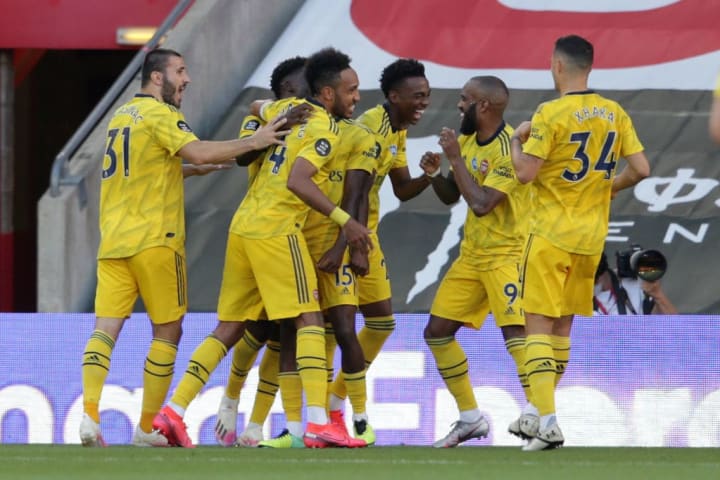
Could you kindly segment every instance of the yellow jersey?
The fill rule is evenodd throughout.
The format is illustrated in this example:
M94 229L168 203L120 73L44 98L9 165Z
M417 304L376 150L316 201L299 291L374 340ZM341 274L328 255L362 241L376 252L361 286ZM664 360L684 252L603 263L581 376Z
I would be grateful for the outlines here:
M286 187L291 169L298 157L302 157L313 164L319 170L313 179L318 184L322 183L323 168L333 157L338 149L339 131L337 124L322 105L308 100L313 108L307 123L294 126L285 139L286 146L277 146L268 150L262 159L259 173L233 217L230 227L231 232L247 238L261 239L299 233L304 226L310 207ZM288 98L265 104L259 113L263 121L267 121L306 100Z
M343 119L337 122L340 133L340 141L335 155L314 178L318 186L329 199L339 206L343 197L345 174L346 170L363 170L372 175L374 171L376 159L376 146L375 135L368 129L352 120ZM333 245L340 229L337 224L321 213L311 209L308 215L303 231L308 244L318 245L318 249L329 248Z
M376 233L379 220L380 188L390 170L407 166L406 147L406 130L394 130L391 125L389 114L385 105L378 105L363 113L357 120L358 123L365 126L375 134L377 145L376 176L369 195L368 229Z
M146 94L137 94L134 98L116 110L109 123L101 178L99 224L101 237L97 259L130 257L149 247L167 246L184 256L185 230L182 159L176 154L183 146L198 139L186 122L182 113L174 107Z
M469 208L464 227L464 235L460 248L467 261L484 270L490 270L509 263L515 264L520 262L528 230L528 214L531 186L520 184L516 178L510 155L510 137L513 131L512 127L503 123L496 133L485 142L479 142L475 134L469 135L462 135L458 138L461 148L461 154L467 168L476 184L494 189L506 194L506 198L495 206L488 214L478 218Z
M557 99L541 104L533 116L530 137L523 147L524 152L545 160L534 182L536 194L534 203L532 233L543 237L559 248L569 252L586 255L593 255L602 253L608 228L611 188L619 158L644 151L630 118L620 105L591 91L567 94Z
M238 134L238 138L242 139L252 136L264 123L260 117L250 114L243 119L241 128ZM261 156L247 166L248 180L248 186L252 184L260 169L262 158Z
M719 98L720 98L720 75L719 75L716 82L714 93L714 97Z

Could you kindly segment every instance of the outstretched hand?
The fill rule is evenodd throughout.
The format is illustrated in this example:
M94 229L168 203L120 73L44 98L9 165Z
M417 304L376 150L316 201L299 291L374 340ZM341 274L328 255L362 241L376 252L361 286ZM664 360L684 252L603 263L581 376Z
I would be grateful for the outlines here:
M284 137L290 133L290 130L286 128L287 118L282 116L272 120L269 124L260 127L251 138L255 140L256 144L255 149L259 150L271 145L285 145Z

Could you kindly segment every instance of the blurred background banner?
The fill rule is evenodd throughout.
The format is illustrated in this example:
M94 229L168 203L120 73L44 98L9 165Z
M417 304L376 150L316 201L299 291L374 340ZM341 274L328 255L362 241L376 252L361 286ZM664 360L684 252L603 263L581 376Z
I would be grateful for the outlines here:
M622 317L577 318L573 329L571 361L557 392L558 415L561 419L568 446L633 446L720 447L720 378L717 374L720 359L719 316ZM0 443L79 443L78 428L82 413L80 365L83 347L95 321L91 314L0 314L0 369ZM428 445L446 433L451 423L457 419L457 409L434 366L433 359L421 336L427 315L396 315L397 329L368 373L368 413L380 445ZM514 367L491 317L480 331L462 330L458 337L468 355L472 383L479 405L491 424L490 438L468 443L476 445L520 445L519 440L507 434L507 425L518 416L524 401ZM150 337L149 322L144 314L134 315L128 322L112 357L112 366L100 405L104 438L111 444L129 444L140 414L143 363ZM228 356L187 411L185 419L193 441L210 445L215 444L213 428L230 361ZM177 385L192 351L216 324L215 314L189 314L184 321L184 335L180 345L173 385ZM240 399L239 429L247 422L257 384L257 364L250 374ZM279 434L284 425L279 397L265 426L265 436Z
M461 87L473 75L497 75L511 88L505 120L515 126L531 117L538 104L557 97L549 70L549 59L556 37L573 33L584 35L595 45L596 59L589 85L607 97L619 101L631 115L651 165L651 177L613 199L606 250L610 259L633 243L662 252L668 260L668 273L662 280L666 294L682 313L720 313L720 302L712 288L720 267L714 247L720 243L720 150L708 138L707 123L714 82L720 70L720 38L717 34L718 3L714 0L481 0L415 1L387 0L208 0L193 3L168 34L164 46L182 51L193 80L182 106L189 123L202 138L234 139L251 100L270 97L269 80L272 69L282 60L332 46L349 53L360 78L361 97L358 113L383 101L378 82L382 69L400 56L413 56L424 62L432 91L431 103L419 123L408 130L408 161L411 174L420 175L419 158L426 150L439 151L437 136L442 127L459 128L457 104ZM22 173L32 167L39 170L44 153L33 150L50 144L36 141L35 131L47 131L66 140L73 132L46 127L46 119L29 125L19 120L14 162L17 181L15 231L0 231L0 261L13 264L0 270L0 310L55 312L92 311L95 286L95 260L98 241L97 210L107 119L103 118L60 170L67 174L57 192L47 191L36 206L25 198L23 180L45 191L47 175ZM457 255L466 208L464 201L447 208L429 190L401 205L387 180L382 190L379 233L393 285L393 306L396 312L427 313L439 281ZM187 247L190 310L204 312L216 310L228 225L247 188L245 168L186 181ZM53 51L48 51L23 85L18 89L17 116L39 111L43 105L52 105L51 112L77 113L76 105L56 105L61 99L76 99L77 91L89 91L80 81L63 84L62 94L37 97L57 84ZM137 74L113 105L118 106L140 88ZM80 3L33 0L33 4L68 9ZM143 0L158 5L152 12L169 11L173 2ZM134 25L157 25L157 20L137 18ZM82 65L97 65L93 59L63 70L78 71ZM106 65L87 69L94 73L113 71ZM37 217L37 249L31 227ZM97 2L97 9L117 2ZM130 47L117 45L115 55ZM22 52L14 50L16 64ZM43 99L28 105L27 99ZM123 62L110 62L120 69Z

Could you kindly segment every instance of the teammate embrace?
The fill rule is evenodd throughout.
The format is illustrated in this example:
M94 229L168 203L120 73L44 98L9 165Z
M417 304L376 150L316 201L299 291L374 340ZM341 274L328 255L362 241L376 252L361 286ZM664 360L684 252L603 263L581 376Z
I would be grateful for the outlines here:
M430 185L444 204L465 200L469 206L459 256L440 283L424 334L441 376L458 404L459 419L435 447L453 447L469 439L487 437L490 427L473 394L466 355L454 337L461 326L480 328L490 311L500 328L527 399L521 416L509 426L509 432L529 440L523 450L555 448L565 442L555 415L554 390L568 363L573 314L591 315L594 275L607 231L610 199L618 191L632 186L650 173L647 160L627 113L617 104L586 88L593 58L593 45L574 34L557 40L550 67L560 98L541 104L531 119L514 130L502 118L510 95L502 80L493 76L472 77L460 91L461 135L449 128L441 130L439 144L450 171L442 174L440 153L428 152L419 161L424 174L412 179L407 166L406 147L407 129L418 122L429 104L430 88L420 61L399 59L383 69L379 84L386 100L352 120L359 97L359 80L348 56L332 48L284 61L272 72L271 87L277 100L254 102L236 141L200 142L177 110L188 79L180 54L160 49L147 54L141 95L117 111L109 128L101 201L101 243L96 306L97 326L88 343L83 360L84 417L80 432L83 445L102 446L98 404L115 341L139 291L148 307L154 338L146 363L143 413L133 441L136 445L193 447L183 419L186 410L230 348L235 348L226 392L220 403L215 431L219 444L281 448L365 447L376 442L366 405L365 374L395 326L387 267L377 235L380 187L387 176L401 202L414 198ZM218 325L196 349L170 401L160 410L171 380L185 306L184 239L181 156L197 166L184 168L186 175L206 173L232 160L251 169L251 184L230 225L218 309ZM246 430L237 436L237 407L241 389L262 345L268 345L261 364L256 404ZM277 438L263 439L262 427L279 387L288 427ZM152 205L137 193L148 179L164 179L165 191ZM350 434L342 409L346 396L353 407ZM335 378L332 366L336 344L340 347L342 368ZM173 223L148 211L166 211L172 204ZM355 334L356 311L364 314L364 328ZM150 280L166 270L162 291ZM614 172L621 156L629 163L617 177ZM302 423L303 391L306 399L306 425ZM118 302L118 281L123 284L122 302ZM138 231L155 232L139 238Z

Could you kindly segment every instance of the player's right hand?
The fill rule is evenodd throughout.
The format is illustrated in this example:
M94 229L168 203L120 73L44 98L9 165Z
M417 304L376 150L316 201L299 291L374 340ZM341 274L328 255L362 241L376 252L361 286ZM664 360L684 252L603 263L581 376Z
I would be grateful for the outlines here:
M440 168L441 161L440 154L427 151L422 155L420 162L420 166L424 173L431 176Z
M290 133L290 130L286 129L287 118L283 117L279 117L274 119L269 123L259 128L251 137L256 142L255 150L259 150L271 145L285 145L284 137Z

